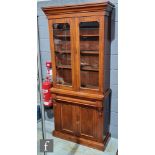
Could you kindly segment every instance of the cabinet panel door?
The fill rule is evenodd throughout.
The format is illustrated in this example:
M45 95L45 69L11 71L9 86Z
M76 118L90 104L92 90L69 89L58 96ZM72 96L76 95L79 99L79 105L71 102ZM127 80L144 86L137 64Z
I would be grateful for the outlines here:
M83 91L88 90L97 91L101 91L101 82L103 81L103 77L99 76L102 74L103 66L102 67L103 56L103 30L103 24L101 24L101 21L104 19L101 19L101 17L92 16L94 17L82 17L78 19L77 41L79 43L78 44L77 48L79 60L78 64L79 72L78 79L79 77L78 83L78 87Z
M74 122L75 124L74 120L74 116L75 112L74 113L75 109L74 111L74 106L67 104L62 104L61 111L62 130L66 131L67 132L74 133Z
M96 132L95 134L96 129L95 120L96 111L93 109L84 107L80 107L80 114L79 112L80 118L80 136L83 136L89 138L94 138L92 139L96 138Z
M58 102L54 103L53 103L54 117L54 121L55 123L54 122L55 126L55 130L61 130L61 104Z
M56 101L56 104L54 104L54 109L55 125L55 129L58 130L63 131L70 134L74 134L74 135L78 133L77 121L78 115L78 111L77 113L78 106L68 103L70 102L62 101Z
M69 18L65 18L67 19L57 19L51 20L49 21L50 35L50 39L52 56L52 60L53 78L53 83L54 87L68 89L72 89L74 86L74 56L73 39L72 35L73 31L73 23L71 19Z

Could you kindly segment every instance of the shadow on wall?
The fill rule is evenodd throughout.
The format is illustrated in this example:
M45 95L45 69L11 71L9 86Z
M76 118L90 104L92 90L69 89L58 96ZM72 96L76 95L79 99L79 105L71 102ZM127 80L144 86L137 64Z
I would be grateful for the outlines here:
M115 7L112 11L111 20L110 19L111 24L110 33L110 41L113 42L111 41L115 40ZM113 91L111 90L110 96L109 100L110 99L109 103L111 104L107 105L110 107L108 107L111 111L111 107L112 95ZM111 124L111 116L109 112L109 122L110 120L109 124ZM110 51L110 56L111 54L111 49ZM110 60L110 65L111 63L111 58Z
M111 41L115 40L115 7L112 11L111 20Z

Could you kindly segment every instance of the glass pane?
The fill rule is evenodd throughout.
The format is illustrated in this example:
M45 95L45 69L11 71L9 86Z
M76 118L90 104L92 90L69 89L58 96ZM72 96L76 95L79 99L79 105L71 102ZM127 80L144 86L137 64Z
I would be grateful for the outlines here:
M81 87L96 89L98 89L99 82L98 84L99 78L99 23L95 21L91 22L81 22L80 25L80 65L81 83Z
M70 25L67 23L60 23L58 24L53 24L54 39L54 43L56 59L56 80L57 84L68 85L72 85L72 78L71 61L71 52L70 35Z

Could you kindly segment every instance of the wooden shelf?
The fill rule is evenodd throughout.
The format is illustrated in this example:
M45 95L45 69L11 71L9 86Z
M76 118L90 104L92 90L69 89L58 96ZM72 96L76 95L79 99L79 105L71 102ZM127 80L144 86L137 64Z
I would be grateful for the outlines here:
M95 34L80 34L80 37L99 37L99 35ZM53 36L59 38L66 37L70 37L70 35L69 35L57 34L59 35L55 35Z
M80 51L81 54L87 54L98 55L100 53L97 51L90 51L86 50L88 51ZM55 53L66 54L71 54L71 51L69 50L65 50L63 51L55 51Z
M80 37L99 37L99 35L95 34L80 34Z
M69 86L73 85L72 84L67 82L64 82L64 85Z
M100 71L96 68L93 68L89 66L81 66L81 70L92 71L98 71L96 72ZM57 68L60 69L71 69L71 65L58 65Z
M88 51L80 51L81 54L89 54L98 55L99 53L99 51L90 51L86 50Z
M63 32L66 31L70 31L69 27L68 29L57 28L53 28L54 31L59 31Z
M88 66L81 66L81 70L86 71L94 71L98 72L99 70L99 69Z
M93 28L88 28L90 29L86 28L83 28L79 30L80 34L80 37L99 37L99 29ZM56 37L61 37L59 38L64 37L70 37L70 31L69 30L65 31L60 31L60 30L56 32L57 33L53 35ZM64 34L65 33L67 34Z
M88 85L81 84L81 87L84 88L85 88L98 89L98 86Z
M55 53L66 54L71 54L71 51L69 50L65 50L63 51L55 51Z
M63 85L70 86L71 86L71 83L65 82L64 81ZM61 85L63 84L58 82L56 82Z
M57 34L59 35L55 35L53 36L59 38L66 37L70 37L70 35L69 35Z
M69 45L70 43L71 42L67 40L65 41L60 40L62 41L58 43L55 43L56 46Z
M71 69L71 65L57 65L57 68L60 69Z
M98 55L100 53L97 51L82 51L79 53L83 54L87 54ZM71 51L69 50L65 50L67 51L55 51L55 53L66 54L71 54Z
M80 31L80 36L85 37L99 37L99 29L97 28L81 28Z

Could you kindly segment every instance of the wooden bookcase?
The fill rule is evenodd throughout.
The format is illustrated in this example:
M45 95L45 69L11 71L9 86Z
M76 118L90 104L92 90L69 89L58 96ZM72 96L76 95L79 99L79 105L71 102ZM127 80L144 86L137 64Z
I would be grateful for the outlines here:
M102 3L89 3L78 5L47 7L42 8L48 19L50 39L50 44L52 61L53 77L53 86L51 89L54 107L54 115L55 129L53 132L54 136L69 140L101 150L104 150L107 142L110 136L109 128L110 118L110 96L111 92L110 87L110 45L111 13L114 6L111 2L104 2Z

